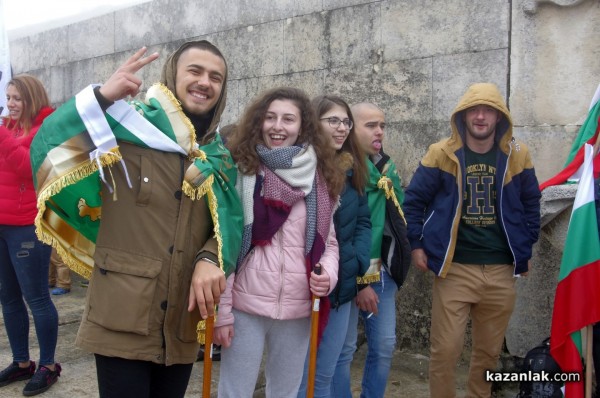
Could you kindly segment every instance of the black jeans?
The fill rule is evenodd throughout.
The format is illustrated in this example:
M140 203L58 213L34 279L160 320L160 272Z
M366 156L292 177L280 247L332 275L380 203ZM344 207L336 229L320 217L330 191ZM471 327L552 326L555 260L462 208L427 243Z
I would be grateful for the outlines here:
M100 398L159 398L184 397L192 370L193 364L179 364L167 366L146 361L131 360L115 357L109 357L95 354L99 392Z

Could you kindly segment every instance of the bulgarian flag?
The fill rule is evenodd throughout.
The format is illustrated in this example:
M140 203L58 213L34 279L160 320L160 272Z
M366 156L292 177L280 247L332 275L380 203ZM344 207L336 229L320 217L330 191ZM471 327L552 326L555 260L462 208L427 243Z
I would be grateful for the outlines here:
M593 159L593 147L585 143L583 168L568 228L555 296L551 329L551 353L563 372L579 372L582 376L580 382L566 383L566 397L571 398L583 397L584 390L582 360L582 350L581 329L600 320L600 243L594 198Z
M586 119L579 130L578 134L573 143L563 170L553 177L540 185L540 191L547 187L564 183L568 181L572 181L576 182L581 176L582 168L584 157L584 144L587 143L593 145L596 143L600 129L600 85L599 85L593 98L592 99ZM598 178L600 171L600 156L594 160L595 177Z
M599 85L591 101L586 119L582 125L576 138L572 145L570 153L565 163L565 166L572 162L576 154L593 135L597 128L598 124L598 119L600 115L600 85Z

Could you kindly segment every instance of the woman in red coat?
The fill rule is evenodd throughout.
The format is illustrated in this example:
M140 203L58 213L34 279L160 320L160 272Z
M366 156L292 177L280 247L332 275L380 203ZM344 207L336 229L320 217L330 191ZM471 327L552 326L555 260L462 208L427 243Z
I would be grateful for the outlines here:
M51 248L38 240L35 233L34 221L37 212L36 195L33 184L29 150L33 138L44 120L52 111L47 94L41 82L33 76L19 75L10 80L6 89L8 117L2 118L0 129L0 298L5 326L13 357L13 363L0 372L0 387L19 380L32 379L24 386L23 395L30 396L44 392L54 384L60 374L61 367L54 359L58 328L58 314L48 292L48 273ZM40 349L39 367L36 372L36 363L30 359L28 342L29 332L29 318L25 301L32 313Z

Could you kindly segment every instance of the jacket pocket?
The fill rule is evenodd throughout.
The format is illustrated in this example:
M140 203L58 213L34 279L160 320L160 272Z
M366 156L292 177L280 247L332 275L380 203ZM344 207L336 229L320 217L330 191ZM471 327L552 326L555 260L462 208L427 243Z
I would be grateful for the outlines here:
M179 295L178 299L181 304L178 325L176 332L176 336L179 341L186 343L192 343L197 342L198 336L197 329L198 323L202 320L198 309L196 308L191 312L187 311L188 300L189 296L192 273L193 273L194 267L193 267L185 271L190 273L184 277L179 290Z
M177 333L177 337L181 342L188 343L192 343L197 342L198 338L198 334L197 330L198 324L201 320L200 312L196 309L190 313L187 310L187 295L185 304L182 309L182 313L180 317L179 326Z
M120 332L128 332L143 335L149 335L149 319L158 279L162 266L162 261L157 259L123 252L111 252L105 255L101 262L96 262L92 277L92 283L90 283L88 321L95 323L107 329Z

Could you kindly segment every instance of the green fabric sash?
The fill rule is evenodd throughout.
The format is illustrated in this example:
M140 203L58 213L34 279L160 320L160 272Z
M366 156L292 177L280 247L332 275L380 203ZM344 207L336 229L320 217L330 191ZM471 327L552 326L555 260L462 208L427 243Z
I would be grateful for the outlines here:
M185 154L194 162L185 173L182 191L193 200L199 200L206 196L218 244L218 262L227 276L234 271L240 247L243 227L242 206L235 187L237 171L229 152L224 146L219 134L209 144L198 147L193 126L183 113L180 104L164 85L156 84L149 89L145 101L134 101L129 105L120 100L103 113L95 100L91 86L56 110L39 131L31 145L31 157L34 183L38 196L38 214L35 221L37 236L44 242L53 245L69 267L86 278L91 277L95 244L101 219L101 179L105 179L104 172L112 173L112 165L122 161L117 142L124 141L143 147ZM128 187L114 187L114 197L119 189L131 189Z
M381 250L386 214L386 201L391 199L395 205L401 217L405 218L401 206L404 196L401 186L401 181L394 163L389 159L384 166L381 173L370 159L366 159L369 177L366 188L370 213L372 236L372 240L370 258L370 266L364 276L357 278L357 283L364 284L380 281L381 257Z

